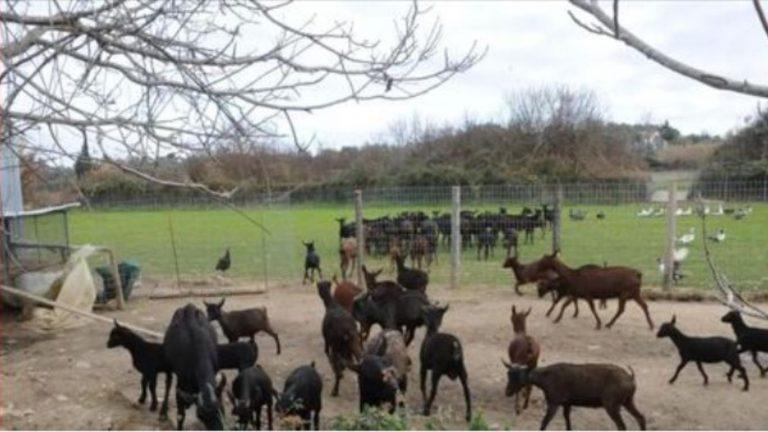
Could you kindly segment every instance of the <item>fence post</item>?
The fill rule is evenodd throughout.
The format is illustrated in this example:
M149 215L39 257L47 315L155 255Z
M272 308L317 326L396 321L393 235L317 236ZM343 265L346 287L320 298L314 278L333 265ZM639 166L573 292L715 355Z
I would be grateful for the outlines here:
M555 200L554 205L552 227L553 232L552 239L552 250L553 252L561 250L561 219L563 195L563 190L562 185L559 181L556 186Z
M763 195L762 193L763 200L764 202L768 202L768 175L765 175L763 181Z
M673 284L674 268L674 255L676 243L676 221L677 199L677 184L673 181L670 186L668 199L667 214L667 232L666 251L664 259L665 269L663 277L663 289L666 291L670 290Z
M458 288L459 284L461 245L460 218L461 194L461 190L460 186L452 186L452 201L451 224L451 264L450 287L453 289Z
M355 201L356 238L358 247L357 254L356 264L357 280L358 286L363 287L363 275L362 270L365 248L364 230L363 221L363 208L362 191L358 189L354 191Z

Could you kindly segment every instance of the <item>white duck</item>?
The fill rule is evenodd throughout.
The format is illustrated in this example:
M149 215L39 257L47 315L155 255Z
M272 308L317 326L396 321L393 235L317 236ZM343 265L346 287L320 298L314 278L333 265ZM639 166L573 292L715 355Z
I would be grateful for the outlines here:
M672 278L675 283L679 282L683 277L681 270L681 266L682 262L686 259L689 253L689 248L678 248L673 253L673 271ZM658 267L660 274L665 274L666 267L664 262L661 258L657 258Z
M721 243L725 241L726 239L726 235L724 229L720 228L714 236L710 236L709 239L716 242Z
M682 235L679 239L678 237L677 242L685 245L693 243L695 239L695 228L691 227L688 232L689 233Z
M664 215L665 214L665 210L664 208L660 208L656 210L655 210L653 214L654 217L660 217Z
M719 203L718 206L717 210L713 211L711 214L714 216L722 216L724 213L724 209L722 203Z
M653 208L649 208L647 209L641 209L641 210L637 212L637 216L640 217L650 217L653 213Z

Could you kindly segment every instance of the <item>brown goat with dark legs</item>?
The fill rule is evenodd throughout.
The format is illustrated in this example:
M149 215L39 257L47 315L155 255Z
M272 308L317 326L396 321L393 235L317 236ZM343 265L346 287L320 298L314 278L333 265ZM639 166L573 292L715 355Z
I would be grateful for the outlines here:
M597 323L596 328L601 329L601 321L595 309L594 300L618 298L618 309L615 315L607 325L609 329L624 311L627 300L632 299L640 306L644 313L650 329L655 328L650 316L647 305L641 295L642 274L637 270L632 268L615 266L580 269L573 269L567 266L558 259L558 251L550 255L545 255L539 262L540 271L553 270L564 282L570 296L563 306L563 310L571 302L577 299L585 299L588 303Z
M555 276L551 273L543 272L540 270L539 261L535 261L527 264L521 264L518 260L517 256L506 257L502 267L511 269L516 280L514 288L515 292L519 295L522 295L519 286L536 282L543 279L549 279Z
M644 416L634 404L636 386L634 373L629 373L620 367L609 364L574 364L560 363L531 370L523 367L517 367L504 363L507 369L507 379L506 396L512 396L528 385L539 387L544 393L547 409L541 424L541 430L545 430L561 405L567 430L571 429L570 411L573 406L594 408L603 407L619 429L625 430L626 426L620 414L622 406L636 419L641 430L645 430L646 424Z
M345 280L339 281L335 274L332 278L334 284L333 297L334 300L351 314L355 297L359 294L363 292L363 290L353 283Z
M348 271L354 271L357 258L358 248L358 244L356 238L352 237L353 238L342 238L339 250L341 275L343 280L347 279Z
M517 365L525 367L531 370L537 368L540 351L540 346L533 338L526 333L526 320L531 312L530 308L525 312L518 313L514 305L512 307L511 319L514 333L514 338L510 343L508 347L509 362L513 365ZM528 385L523 390L524 405L520 408L521 392L515 393L515 409L518 414L528 406L532 389L532 385Z

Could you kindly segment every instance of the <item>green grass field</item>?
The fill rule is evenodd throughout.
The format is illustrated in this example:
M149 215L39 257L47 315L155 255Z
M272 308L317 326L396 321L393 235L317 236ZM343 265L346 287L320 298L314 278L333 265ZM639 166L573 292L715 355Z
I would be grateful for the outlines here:
M352 220L353 208L337 206L295 206L262 210L250 209L245 212L270 230L272 235L266 235L240 215L230 210L121 210L72 213L70 230L73 244L91 243L113 247L121 258L137 260L148 277L171 278L175 272L169 225L169 218L174 226L180 272L186 278L203 277L214 274L214 265L225 247L231 247L233 260L231 277L261 280L266 276L271 280L301 280L304 251L301 240L315 240L322 259L322 267L327 275L338 271L338 226L334 219L343 215ZM665 218L641 219L635 215L640 205L600 206L608 217L602 222L593 217L599 207L578 206L589 211L587 220L576 223L564 217L563 235L563 259L568 265L576 266L588 263L626 265L640 269L644 274L645 285L659 285L661 280L656 261L664 252ZM768 289L768 205L755 205L753 213L740 222L728 217L710 217L708 224L711 232L722 227L727 233L726 243L712 245L716 261L734 283L745 289ZM474 249L462 253L462 284L510 285L511 274L501 268L504 253L499 247L493 260L478 262ZM702 288L712 286L704 259L699 219L693 216L678 218L678 235L695 226L697 237L683 268L686 277L681 285ZM537 232L535 245L521 245L520 253L524 262L540 257L551 246L551 232L543 240ZM432 267L430 277L435 283L448 282L450 255L446 247L439 250L439 263ZM389 214L417 207L373 207L366 210L366 218ZM368 266L375 268L387 265L383 260L367 258ZM420 206L425 210L440 209L434 206ZM520 210L511 206L511 213Z

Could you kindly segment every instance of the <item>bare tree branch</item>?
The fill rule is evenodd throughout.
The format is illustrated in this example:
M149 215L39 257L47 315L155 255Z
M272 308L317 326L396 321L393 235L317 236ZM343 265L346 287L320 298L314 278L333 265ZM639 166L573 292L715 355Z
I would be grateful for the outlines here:
M768 20L767 20L764 12L761 5L760 0L753 0L753 2L756 12L758 15L761 24L767 36L768 36Z
M726 306L743 314L759 319L768 320L768 313L755 306L744 298L730 283L727 277L721 272L716 267L711 256L708 241L708 236L706 220L707 215L704 210L704 204L700 200L698 213L701 218L702 224L702 238L706 261L710 270L717 289L720 293L718 300Z
M682 75L700 82L714 88L760 97L768 97L768 85L750 83L746 80L739 80L725 77L688 65L669 56L651 46L618 24L618 5L614 1L614 18L607 15L595 0L569 0L571 4L586 12L597 20L599 24L588 25L579 20L569 11L571 18L580 26L586 30L596 34L610 37L623 42L629 46L645 55L650 59L664 67Z
M392 33L382 40L370 40L353 32L353 23L300 18L291 2L263 3L254 0L142 1L111 0L96 4L88 0L46 3L33 1L0 0L0 51L4 68L0 76L0 86L9 89L0 113L5 123L13 125L9 135L34 136L35 151L48 152L61 162L76 160L78 148L72 146L70 137L84 129L86 136L98 136L100 158L125 173L156 184L196 190L220 199L229 199L237 190L217 191L202 183L176 178L164 178L131 161L156 160L169 154L187 157L203 155L217 162L217 153L235 148L245 153L268 142L285 142L303 152L312 142L300 142L297 119L292 112L311 112L352 101L403 100L423 95L476 64L485 53L473 44L461 55L439 57L440 25L421 29L426 12L414 2L405 12Z

